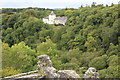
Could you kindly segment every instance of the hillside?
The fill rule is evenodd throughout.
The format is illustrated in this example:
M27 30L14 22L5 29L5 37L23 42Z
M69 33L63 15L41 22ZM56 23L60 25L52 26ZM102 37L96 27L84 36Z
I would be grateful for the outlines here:
M53 63L53 65L56 69L63 70L74 70L82 77L85 72L89 67L93 67L97 69L100 74L100 78L120 78L120 74L118 74L118 67L120 67L118 64L118 54L120 54L120 29L119 25L120 17L119 11L118 4L114 4L116 5L107 6L99 5L92 5L92 7L82 7L78 9L68 8L57 10L53 10L56 15L59 16L65 16L68 18L65 26L59 27L61 26L52 25L43 23L42 18L49 15L52 10L51 9L37 8L24 8L18 9L6 8L2 9L2 13L0 15L2 15L2 57L3 71L2 69L3 74L2 77L14 75L20 73L31 71L36 69L37 65L37 61L36 57L40 55L45 54L49 55Z

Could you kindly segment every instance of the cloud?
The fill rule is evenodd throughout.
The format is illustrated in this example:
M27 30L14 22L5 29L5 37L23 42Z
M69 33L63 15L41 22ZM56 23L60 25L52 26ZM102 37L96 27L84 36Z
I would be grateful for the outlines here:
M54 7L58 8L69 7L77 8L81 6L82 5L86 6L85 5L87 4L90 5L93 3L91 2L96 2L98 4L106 4L111 5L111 3L113 3L117 4L119 0L1 0L0 4L0 8L7 8L5 7L10 8L15 8L22 7L20 8L31 7L37 7L52 8L56 8Z
M0 2L105 2L103 1L110 2L118 2L120 0L1 0Z

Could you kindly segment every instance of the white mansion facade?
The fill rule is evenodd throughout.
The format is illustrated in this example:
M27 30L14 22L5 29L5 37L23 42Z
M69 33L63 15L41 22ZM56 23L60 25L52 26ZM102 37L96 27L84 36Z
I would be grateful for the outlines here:
M62 17L58 16L60 17L56 17L56 15L57 14L53 13L53 10L49 15L49 16L43 18L43 22L49 24L60 24L65 25L67 19L68 18L64 16Z

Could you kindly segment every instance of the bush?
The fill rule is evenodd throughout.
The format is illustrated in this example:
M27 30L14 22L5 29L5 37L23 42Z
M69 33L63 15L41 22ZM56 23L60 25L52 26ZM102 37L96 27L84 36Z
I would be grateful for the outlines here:
M107 69L107 74L106 78L120 78L119 69L120 66L109 66Z
M110 56L108 60L108 65L111 66L117 66L118 64L118 56L116 55L112 55L114 56Z
M107 68L107 55L102 55L104 56L97 57L92 60L89 64L89 67L94 67L99 70L104 69L106 66Z
M105 78L106 77L107 69L101 69L103 70L99 70L98 72L100 76L98 77L102 78Z
M2 77L10 76L13 75L18 74L22 71L18 70L17 70L12 67L8 67L0 71L1 73L2 71Z

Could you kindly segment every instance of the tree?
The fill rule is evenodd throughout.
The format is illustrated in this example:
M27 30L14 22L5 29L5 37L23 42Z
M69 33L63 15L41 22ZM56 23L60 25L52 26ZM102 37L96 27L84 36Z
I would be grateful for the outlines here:
M56 44L51 41L50 39L46 39L46 42L40 43L39 46L38 44L36 49L38 54L36 55L46 54L50 56L57 56L58 52L57 47L56 49Z
M106 6L107 7L108 7L107 3Z
M27 36L29 37L25 38L25 43L32 48L35 48L36 46L35 42L36 38L33 36ZM33 45L33 43L34 43L34 44Z
M80 8L84 7L83 6L82 4Z
M14 24L14 29L16 29L20 27L23 27L23 23L24 23L26 19L22 19L24 18L20 19ZM20 18L20 17L19 16L19 18Z
M118 55L119 51L118 50L118 45L115 46L113 43L110 43L110 45L106 53L108 56L117 55Z
M46 26L41 19L40 19L33 17L29 17L23 24L23 28L25 29L24 34L25 35L30 34L27 36L32 35L36 32L41 31L42 28L46 28ZM28 33L27 31L28 29ZM26 30L26 34L25 32ZM26 35L25 37L27 37ZM29 31L30 31L30 32L29 33Z
M109 57L107 63L108 61L109 66L117 66L119 64L118 61L118 55L113 55Z
M93 59L92 60L89 64L89 67L94 67L99 70L106 68L107 68L107 57L108 59L107 55L103 55L99 57L97 57Z
M115 38L116 40L116 34L114 33L116 33L114 29L107 27L101 27L101 31L100 35L102 40L102 47L106 49L108 49L108 48L111 42L112 44L114 41Z
M25 15L26 14L30 16L32 15L33 16L37 16L36 12L37 11L33 9L29 9L25 11Z
M49 55L53 63L53 66L56 68L60 69L59 65L61 65L61 59L60 61L59 57L58 53L59 55L59 50L57 50L57 48L56 44L51 41L50 39L46 39L46 42L43 42L38 45L37 46L36 51L37 49L37 55L40 55L45 54ZM56 65L56 63L57 63L57 64Z
M15 45L14 44L14 40L11 34L7 34L4 38L4 41L2 41L9 44L9 46Z
M18 44L20 42L24 40L23 28L22 27L18 27L18 28L10 34L12 35L14 42L14 44Z
M81 67L89 67L90 61L91 61L95 58L99 56L100 55L96 52L98 51L94 52L85 52L81 54L79 59L78 59L81 64Z
M2 43L2 65L3 69L8 67L11 63L9 63L10 59L8 58L12 57L9 55L11 54L9 45L6 43Z
M11 58L11 53L9 45L6 43L2 43L2 70L0 70L0 73L2 73L2 77L4 77L14 75L20 73L22 71L19 69L17 69L11 66L9 65L11 65L11 61L10 56ZM16 65L17 65L17 64L16 63Z
M95 7L96 2L93 2L92 5L92 7Z
M9 28L13 28L13 27L17 20L19 16L19 14L15 14L11 15L7 21L7 25Z
M100 78L106 78L107 74L107 69L101 69L103 70L99 70L98 72L100 76Z
M111 7L115 5L113 4L112 2Z
M31 47L26 46L24 42L21 42L21 43L13 45L10 49L9 53L9 57L5 58L5 61L7 62L2 62L8 64L3 66L9 67L12 67L16 69L19 69L23 72L29 71L34 69L36 64L36 55L35 51L30 48ZM8 61L6 61L7 58Z
M96 47L95 49L96 45L96 40L91 36L89 37L88 37L86 42L85 42L84 46L87 47L87 51L93 52L91 51L96 51Z
M107 73L106 78L120 78L119 69L120 66L118 65L116 66L109 66L107 69Z
M7 35L12 33L13 31L13 29L11 28L7 28L5 31L4 29L3 36L7 36Z
M72 70L70 69L74 70L77 70L79 67L79 65L75 63L65 63L67 64L63 64L62 67L63 69L67 69Z
M21 73L21 70L16 70L16 69L12 67L9 67L5 68L1 70L0 71L1 73L2 71L2 77L5 77L15 75Z

